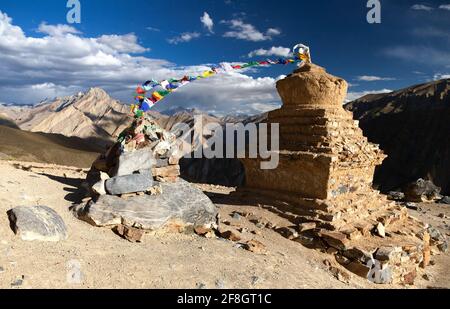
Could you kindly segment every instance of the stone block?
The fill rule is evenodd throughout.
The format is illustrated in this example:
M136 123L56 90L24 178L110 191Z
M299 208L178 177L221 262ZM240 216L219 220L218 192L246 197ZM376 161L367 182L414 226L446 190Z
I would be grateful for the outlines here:
M109 173L112 177L129 175L143 169L151 169L156 163L152 150L148 147L130 152L125 152L120 155L117 159L116 165Z
M130 193L143 192L148 191L152 187L154 183L152 175L132 174L133 175L120 176L114 177L110 179L106 180L105 184L106 192L112 195L118 195Z

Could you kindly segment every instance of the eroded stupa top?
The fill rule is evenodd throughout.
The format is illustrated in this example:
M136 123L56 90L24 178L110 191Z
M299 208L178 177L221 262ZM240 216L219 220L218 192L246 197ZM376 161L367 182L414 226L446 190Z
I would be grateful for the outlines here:
M342 105L347 94L348 85L345 80L327 73L325 69L317 65L310 63L305 63L304 65L285 78L277 82L277 89L282 99L284 105Z

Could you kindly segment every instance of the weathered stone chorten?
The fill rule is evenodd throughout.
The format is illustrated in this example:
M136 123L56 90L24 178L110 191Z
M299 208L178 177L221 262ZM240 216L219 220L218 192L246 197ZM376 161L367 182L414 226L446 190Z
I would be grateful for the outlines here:
M345 110L342 105L347 93L347 83L342 79L330 75L322 68L313 64L306 64L290 75L277 83L277 88L284 104L281 109L269 113L268 119L269 123L280 123L280 164L276 170L261 170L255 161L245 161L247 187L287 193L291 199L300 205L299 212L306 214L305 210L309 210L310 215L325 225L331 224L338 229L345 227L348 218L355 222L355 214L360 215L363 221L371 208L374 212L387 204L385 199L372 189L372 181L375 168L386 157L376 145L369 143L358 126L358 122L353 120L351 113ZM356 213L359 208L364 209L364 213Z
M430 250L428 241L429 236L425 225L408 216L407 209L399 206L372 188L372 184L375 167L381 164L386 157L377 145L368 142L358 125L358 121L354 121L351 112L344 110L343 103L347 93L347 82L330 74L317 65L307 63L276 84L284 106L268 114L268 123L280 123L280 164L275 170L260 170L260 159L243 159L246 172L246 185L249 191L256 191L276 199L290 202L299 222L299 242L311 244L322 249L334 248L346 267L352 271L379 283L399 282L408 283L416 277L418 264L428 265Z

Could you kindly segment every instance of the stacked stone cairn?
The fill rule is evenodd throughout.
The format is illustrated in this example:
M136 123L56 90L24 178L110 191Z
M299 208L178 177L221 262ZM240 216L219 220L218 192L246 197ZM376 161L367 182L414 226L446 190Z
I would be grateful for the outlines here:
M93 193L101 195L108 194L113 195L117 195L154 192L155 182L176 182L180 174L178 145L175 135L162 129L149 115L134 120L131 126L127 128L119 135L118 142L111 147L107 152L99 157L92 165L91 173L94 179L100 177L100 180L92 186Z
M440 233L407 214L407 209L387 200L385 196L372 188L372 184L375 167L381 164L385 156L378 146L368 142L351 113L343 109L343 103L348 91L346 81L326 73L325 69L313 64L306 64L276 84L284 106L268 114L269 123L280 123L280 163L276 170L260 170L261 159L242 159L246 172L246 190L271 197L275 199L289 202L291 210L298 222L299 237L295 240L305 245L333 253L337 261L351 271L376 283L395 283L412 284L418 273L419 266L426 267L430 262L430 253L438 253L437 249L429 245L438 246L446 250L446 240Z
M134 235L143 235L135 229L151 231L170 228L178 231L182 231L189 226L193 229L197 226L213 226L216 222L217 211L215 206L203 192L191 184L181 179L179 163L181 156L180 146L175 135L162 129L151 116L145 115L134 120L132 124L119 135L118 141L103 154L99 156L93 164L85 182L84 187L88 189L90 197L87 202L74 206L73 211L75 216L97 226L116 226L121 236Z

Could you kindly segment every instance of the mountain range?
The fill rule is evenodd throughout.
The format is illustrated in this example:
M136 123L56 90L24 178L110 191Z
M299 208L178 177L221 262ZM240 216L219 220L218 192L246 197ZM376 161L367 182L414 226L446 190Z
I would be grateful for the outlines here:
M88 91L71 96L59 98L41 103L34 106L0 106L0 113L11 120L21 129L27 131L60 134L69 137L77 137L93 141L96 143L104 146L112 141L118 130L125 126L128 120L127 113L130 108L113 99L103 90L99 88L91 88Z
M388 157L376 171L374 184L384 191L395 190L419 178L430 179L443 189L443 193L450 193L450 100L450 78L410 87L385 94L370 94L345 105L346 109L352 111L369 140L380 145ZM87 151L102 149L113 142L119 133L130 124L132 118L129 114L129 107L112 98L101 88L92 88L85 92L70 96L42 102L34 106L12 106L0 105L0 126L15 131L27 131L27 134L55 134L69 138L78 138L77 143L83 141L92 146ZM193 181L235 186L244 184L245 173L241 163L236 159L183 159L180 163L184 177ZM203 123L215 122L220 124L241 122L246 123L253 122L258 123L266 121L266 114L249 117L241 115L233 115L218 117L197 110L173 107L161 113L153 111L149 112L165 130L171 130L176 123L187 123L192 129L195 116L201 116ZM87 149L83 144L80 149ZM59 144L64 143L58 138ZM73 147L72 139L69 144Z
M441 188L444 194L450 194L450 78L418 85L385 94L371 94L349 103L344 107L354 113L354 118L360 121L361 128L370 141L379 144L388 157L376 171L374 181L384 191L394 190L420 178L426 178L432 181Z

